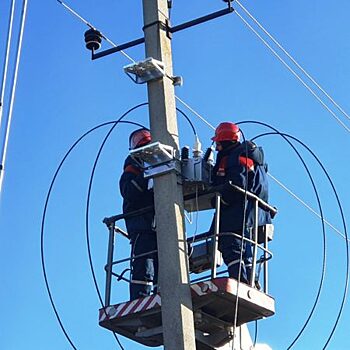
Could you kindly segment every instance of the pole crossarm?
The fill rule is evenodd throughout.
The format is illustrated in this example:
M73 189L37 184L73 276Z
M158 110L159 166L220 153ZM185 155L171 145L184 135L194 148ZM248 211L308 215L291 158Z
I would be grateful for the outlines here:
M201 24L220 17L229 14L235 10L230 6L228 8L221 10L215 12L175 26L171 27L168 21L161 28L166 31L169 36L173 33L175 33L194 26ZM109 55L144 43L146 38L142 37L125 43L103 51L95 53L97 52L93 51L92 54L92 60L98 59ZM146 29L150 25L148 24L142 29ZM157 21L150 24L152 25L160 22Z

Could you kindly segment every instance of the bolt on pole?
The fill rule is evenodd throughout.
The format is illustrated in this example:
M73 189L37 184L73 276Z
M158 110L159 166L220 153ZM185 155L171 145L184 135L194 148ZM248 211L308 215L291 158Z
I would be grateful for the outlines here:
M189 282L189 276L187 254L187 246L184 228L183 197L182 187L177 173L171 172L154 178L154 192L159 262L159 279L162 307L162 318L164 345L166 350L196 350L195 341L191 294ZM157 141L172 146L179 151L179 140L176 116L174 87L171 79L165 77L160 80L148 82L148 91L150 122L152 137L153 141ZM171 39L167 36L166 25L168 10L166 0L143 0L144 27L146 53L146 57L152 57L163 62L168 76L172 76L172 62Z

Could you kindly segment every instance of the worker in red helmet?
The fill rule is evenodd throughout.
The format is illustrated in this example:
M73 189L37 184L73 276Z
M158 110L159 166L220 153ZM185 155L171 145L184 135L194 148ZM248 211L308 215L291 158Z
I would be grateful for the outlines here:
M141 215L125 218L126 226L132 248L131 253L132 260L131 265L130 299L133 300L145 296L150 295L152 291L156 292L157 285L158 265L158 260L157 253L154 252L157 248L156 232L154 226L154 210ZM141 162L129 156L125 159L124 170L119 182L121 194L123 198L123 213L125 214L154 205L153 190L149 188L149 181L145 178ZM132 132L129 138L129 149L135 149L144 146L151 142L151 135L149 129L141 128ZM143 254L146 254L138 258L136 257Z
M268 190L264 159L264 155L261 147L257 147L253 142L248 141L240 142L241 133L239 127L235 124L231 122L224 122L219 124L215 131L215 136L211 138L216 144L217 155L215 165L213 169L213 185L222 185L221 196L221 205L218 247L222 254L225 263L228 267L229 276L238 280L240 273L240 281L249 284L251 275L252 260L251 245L246 241L242 240L242 236L250 238L251 232L254 224L253 205L243 194L233 190L229 182L255 194L266 201L268 197ZM271 223L271 218L269 213L259 209L259 226L267 223ZM213 231L214 221L210 230Z

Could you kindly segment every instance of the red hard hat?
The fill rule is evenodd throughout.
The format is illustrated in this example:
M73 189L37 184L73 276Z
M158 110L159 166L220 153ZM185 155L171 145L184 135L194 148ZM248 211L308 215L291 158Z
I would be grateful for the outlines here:
M130 135L129 140L129 145L130 149L135 149L135 148L143 146L151 142L151 135L149 130L144 128L136 130Z
M239 139L239 127L235 124L231 122L223 122L218 125L218 126L215 131L215 136L211 138L212 140L216 142L225 141L238 141Z

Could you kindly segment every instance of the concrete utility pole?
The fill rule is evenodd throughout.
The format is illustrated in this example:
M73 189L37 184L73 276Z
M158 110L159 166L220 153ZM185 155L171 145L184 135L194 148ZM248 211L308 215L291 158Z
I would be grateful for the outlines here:
M179 182L178 175L173 172L154 178L154 189L159 265L159 276L162 305L162 318L164 345L166 350L195 350L195 344L194 327L191 296L189 282L186 239L184 229L183 198L182 186ZM160 80L148 82L148 94L151 131L153 140L172 146L177 150L179 149L178 131L176 116L174 89L171 79L165 77ZM146 53L146 57L152 57L163 62L166 68L166 73L172 77L172 62L171 41L168 37L165 29L166 21L168 15L167 0L143 0L144 25Z

